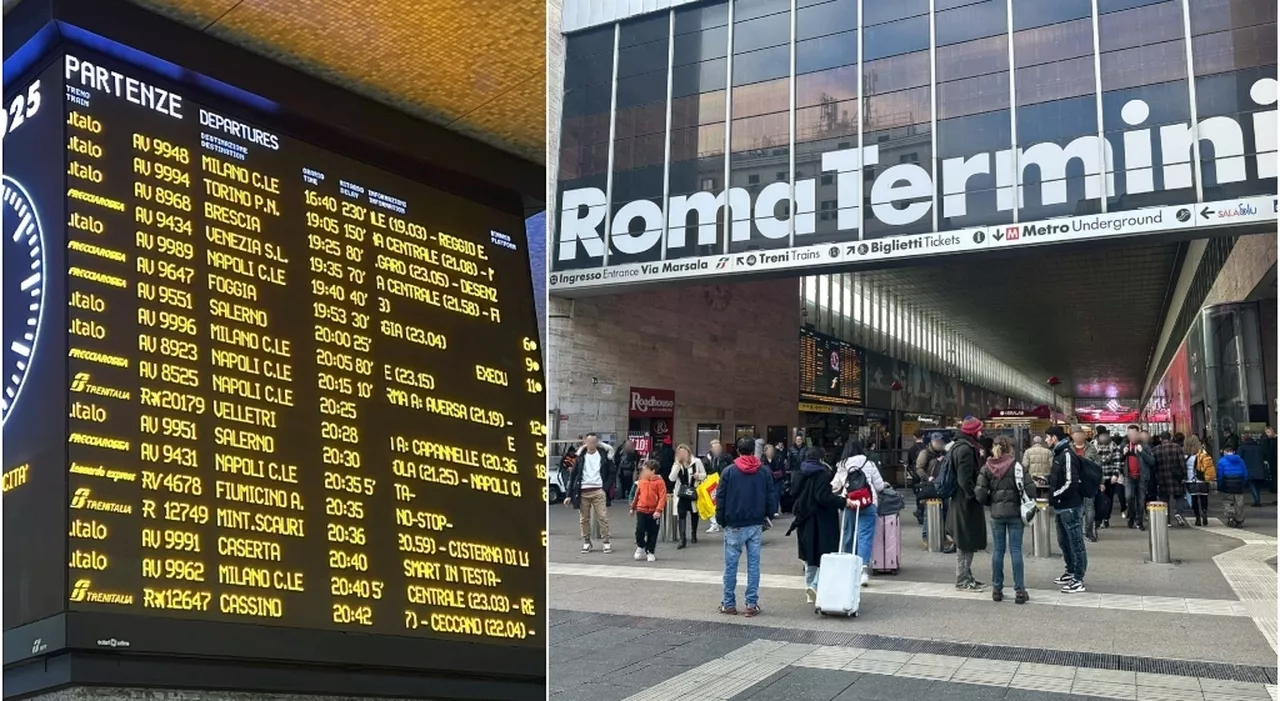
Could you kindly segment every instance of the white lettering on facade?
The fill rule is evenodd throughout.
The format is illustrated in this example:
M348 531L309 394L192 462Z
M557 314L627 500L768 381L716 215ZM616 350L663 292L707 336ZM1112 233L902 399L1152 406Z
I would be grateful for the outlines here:
M794 216L795 246L805 245L803 237L815 233L816 177L793 182L775 182L761 189L753 206L749 191L734 186L718 193L704 191L669 197L664 223L660 202L636 200L620 207L610 226L614 249L627 255L642 254L659 248L665 235L668 251L718 244L718 217L730 222L730 240L738 244L751 241L753 224L762 239L785 240L793 229L787 217ZM1132 129L1121 134L1126 194L1150 193L1156 190L1155 170L1160 168L1163 190L1193 188L1192 141L1196 136L1212 155L1213 180L1219 185L1247 180L1247 159L1255 158L1258 178L1274 178L1277 174L1277 109L1259 111L1250 116L1256 155L1246 154L1244 127L1232 117L1216 116L1201 119L1194 129L1187 123L1142 129L1151 108L1143 100L1131 100L1122 107L1121 120ZM1007 212L1038 198L1041 207L1068 203L1068 174L1071 164L1083 172L1084 197L1095 200L1116 193L1112 142L1089 133L1064 144L1049 142L941 161L941 218L967 216L972 178L994 175L996 210ZM906 162L882 169L870 183L869 205L877 221L890 226L908 226L929 216L935 177L926 169ZM602 233L608 203L603 189L591 187L568 190L562 195L557 261L603 258L606 246ZM837 229L848 232L858 228L865 186L863 168L880 164L878 146L863 147L822 153L822 172L835 174ZM1263 77L1254 83L1249 95L1261 108L1277 104L1277 80ZM1153 142L1160 142L1160 163L1153 162ZM1039 190L1039 198L1029 197L1028 186ZM689 241L688 228L696 230L696 241ZM786 202L785 212L779 217L779 205Z

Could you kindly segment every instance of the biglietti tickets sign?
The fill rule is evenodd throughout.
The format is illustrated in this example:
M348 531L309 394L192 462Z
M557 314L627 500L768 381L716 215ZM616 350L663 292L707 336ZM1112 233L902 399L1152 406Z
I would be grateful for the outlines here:
M667 201L637 200L625 203L608 219L610 204L603 188L585 187L563 192L551 262L550 289L561 292L685 279L793 269L799 274L813 274L817 268L888 259L960 253L1050 243L1173 232L1190 229L1276 222L1277 209L1274 185L1277 174L1277 109L1262 109L1240 118L1215 116L1188 123L1143 128L1150 107L1141 100L1130 100L1121 112L1129 131L1082 135L1066 144L1044 143L938 161L939 183L928 170L909 161L881 169L867 185L862 168L880 164L880 144L823 153L820 164L835 198L834 215L843 240L805 244L816 228L818 180L811 178L770 183L754 196L743 188L668 197ZM1083 173L1084 198L1097 200L1122 190L1127 197L1167 191L1186 192L1183 204L931 233L861 238L859 228L865 188L869 188L870 215L889 227L916 226L932 216L934 187L941 219L963 218L970 212L971 178L994 178L996 211L1014 211L1017 197L1020 218L1026 217L1027 190L1036 189L1041 207L1068 204L1070 175ZM1197 203L1191 152L1198 137L1205 191L1248 181L1272 181L1270 194ZM1249 96L1259 108L1276 105L1277 80L1264 77L1253 83ZM773 248L730 253L721 239L716 218L728 219L728 245L737 250L757 245ZM721 247L720 254L696 255L698 247ZM659 258L653 262L620 262L638 257ZM1123 168L1112 162L1118 151L1123 158ZM778 217L777 212L795 212L794 218Z

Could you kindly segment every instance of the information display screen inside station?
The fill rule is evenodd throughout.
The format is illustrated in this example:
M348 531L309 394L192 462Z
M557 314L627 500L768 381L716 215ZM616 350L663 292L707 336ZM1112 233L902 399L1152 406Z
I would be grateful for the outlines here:
M53 583L63 609L534 646L544 646L545 536L543 378L522 217L432 188L294 138L168 87L161 76L75 50L5 95L5 374L15 376L4 392L5 506L29 513L52 511L62 519L49 551L65 554ZM5 597L41 607L26 590ZM6 558L17 532L6 527Z
M862 354L856 346L836 338L807 329L802 329L800 339L800 396L802 400L860 406L863 402Z

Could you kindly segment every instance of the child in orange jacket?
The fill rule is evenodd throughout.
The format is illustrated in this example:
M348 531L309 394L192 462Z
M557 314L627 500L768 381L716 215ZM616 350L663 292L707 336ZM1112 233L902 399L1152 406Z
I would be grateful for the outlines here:
M655 551L660 525L662 513L667 501L666 483L659 475L660 464L656 460L650 459L645 461L641 468L630 510L637 520L635 533L637 549L633 558L638 561L646 559L650 562L656 561Z

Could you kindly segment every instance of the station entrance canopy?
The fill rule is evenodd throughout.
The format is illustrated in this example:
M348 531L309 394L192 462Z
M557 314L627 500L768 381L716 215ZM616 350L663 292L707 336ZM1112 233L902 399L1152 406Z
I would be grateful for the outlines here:
M1236 91L1239 103L1230 114L1147 127L1153 106L1141 99L1129 99L1116 111L1127 128L938 160L933 171L902 155L900 146L873 143L821 153L819 176L721 190L612 203L607 185L562 189L549 280L551 291L560 295L636 287L680 280L735 277L791 271L799 275L823 274L885 261L1002 250L1038 245L1140 236L1193 237L1223 233L1252 233L1276 225L1276 113L1277 80L1256 73ZM925 165L931 160L927 134L910 147ZM786 161L765 163L766 183ZM744 180L729 172L730 182Z

